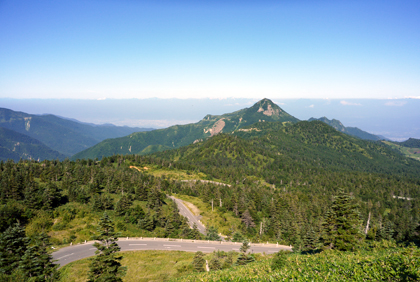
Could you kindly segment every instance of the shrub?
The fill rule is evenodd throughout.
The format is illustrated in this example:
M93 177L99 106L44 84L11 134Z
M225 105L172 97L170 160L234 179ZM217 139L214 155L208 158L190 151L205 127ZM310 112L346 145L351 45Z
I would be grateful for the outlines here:
M280 250L282 251L277 252L272 260L271 267L271 268L273 271L282 269L287 263L287 256L288 252L286 251Z

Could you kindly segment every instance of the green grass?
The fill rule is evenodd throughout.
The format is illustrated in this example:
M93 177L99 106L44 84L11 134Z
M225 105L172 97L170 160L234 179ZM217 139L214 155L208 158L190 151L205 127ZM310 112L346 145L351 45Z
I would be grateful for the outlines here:
M226 235L230 234L232 228L237 231L240 227L241 223L240 219L235 217L231 212L223 212L219 211L217 207L219 203L215 198L214 207L214 211L211 210L211 204L203 202L202 200L196 197L175 194L174 196L184 201L190 202L196 206L200 210L200 214L202 217L200 221L208 228L209 226L213 226L217 227L219 231L222 235Z
M126 163L130 166L134 166L141 170L144 174L145 173L152 175L156 177L163 177L163 176L168 179L179 180L184 180L207 179L207 175L203 173L199 172L200 173L191 172L184 170L175 169L171 168L167 168L156 165L150 164L134 164L131 162L126 161ZM133 168L131 169L135 170L137 169ZM148 169L143 169L146 167Z
M182 276L193 272L191 265L195 253L178 251L151 251L130 251L121 253L123 256L122 265L127 267L127 272L122 281L132 282L153 281L165 281ZM60 269L61 277L61 282L72 282L87 281L87 277L91 258L87 258L69 264Z

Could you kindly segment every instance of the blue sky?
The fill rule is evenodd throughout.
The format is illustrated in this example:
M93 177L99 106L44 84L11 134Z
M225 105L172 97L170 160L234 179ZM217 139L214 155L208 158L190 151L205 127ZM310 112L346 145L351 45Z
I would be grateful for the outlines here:
M378 99L420 97L420 1L369 1L303 1L169 1L99 0L46 1L0 0L0 98L65 98L88 99L117 98L224 98L229 97L258 99L266 97L273 99L307 98L316 99L374 98Z

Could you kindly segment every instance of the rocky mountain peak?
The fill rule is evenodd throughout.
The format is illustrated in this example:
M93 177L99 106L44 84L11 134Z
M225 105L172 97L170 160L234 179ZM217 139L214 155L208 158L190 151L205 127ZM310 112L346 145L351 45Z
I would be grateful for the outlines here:
M257 108L257 112L261 112L263 114L267 116L279 116L282 111L282 109L271 101L270 99L264 98L255 104L254 107Z

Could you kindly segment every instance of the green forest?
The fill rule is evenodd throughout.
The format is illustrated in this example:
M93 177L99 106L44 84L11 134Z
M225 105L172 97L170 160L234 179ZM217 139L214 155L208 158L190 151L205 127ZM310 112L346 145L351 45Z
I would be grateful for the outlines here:
M41 162L30 160L0 162L0 190L1 196L0 219L0 274L4 281L18 277L31 277L37 281L52 281L60 279L60 272L51 262L50 254L51 246L57 247L99 238L98 227L103 226L105 212L119 236L133 236L200 239L205 237L196 230L189 227L185 218L179 215L176 204L165 196L174 194L194 197L209 205L214 201L216 213L237 217L241 224L224 228L228 240L258 242L270 242L293 246L293 253L278 257L279 267L271 265L277 257L266 257L255 262L244 251L242 255L248 266L238 264L231 269L191 275L209 275L206 281L229 281L229 275L248 275L249 271L267 271L276 277L288 271L293 275L312 269L311 264L319 266L318 274L333 265L338 268L334 282L346 276L346 271L356 273L379 263L383 257L391 260L392 249L397 255L395 260L409 259L401 265L415 265L417 270L395 268L396 262L389 261L390 269L398 275L407 275L397 281L409 281L419 279L419 253L414 244L418 244L420 231L420 163L402 155L380 142L362 140L341 133L319 121L291 123L260 122L228 134L220 134L188 146L144 156L136 155L115 155L92 160L45 160ZM183 182L177 177L167 177L171 175L193 175L203 180L213 180L232 185L227 186L198 182ZM44 255L44 267L38 271L28 268L37 250ZM153 167L168 173L159 175L131 168L132 167ZM22 256L12 256L8 250L11 242L20 246ZM335 262L340 256L336 252L346 253L346 261ZM308 267L297 271L295 261ZM216 227L209 227L209 234L217 234ZM358 259L367 251L366 260ZM301 279L319 279L310 276ZM387 282L390 276L383 276Z

